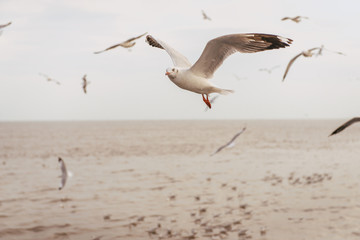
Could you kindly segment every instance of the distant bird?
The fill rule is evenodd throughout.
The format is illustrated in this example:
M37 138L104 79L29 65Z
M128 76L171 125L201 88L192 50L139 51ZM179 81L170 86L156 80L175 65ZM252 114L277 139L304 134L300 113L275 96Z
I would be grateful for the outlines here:
M61 85L62 84L58 81L52 78L45 74L41 73L39 73L39 75L45 77L48 82L53 82L57 84L57 85Z
M2 29L12 24L12 22L9 22L9 23L1 25L0 26L0 36L2 33Z
M360 117L354 117L343 124L330 134L329 136L331 136L338 133L342 131L346 128L353 124L354 123L358 122L360 121Z
M208 20L211 21L212 20L204 11L203 9L202 11L202 15L204 20Z
M83 80L82 84L83 90L86 95L87 92L87 86L92 82L88 81L87 80L87 75L85 74L82 79Z
M279 67L279 65L277 65L269 69L267 68L260 68L259 71L265 71L269 74L271 74L273 70Z
M240 132L236 133L232 139L227 143L218 148L213 154L210 155L212 156L219 152L225 148L229 148L234 146L234 142L238 136L239 137L246 129L246 127L244 127Z
M197 93L202 95L203 100L209 108L211 108L211 104L208 98L210 93L219 93L224 95L235 92L233 90L223 89L216 86L208 80L213 77L214 72L220 67L224 60L232 54L236 52L251 53L274 49L284 48L290 45L293 40L275 35L252 33L247 34L232 34L218 37L209 41L196 63L192 65L188 60L188 59L165 43L147 34L146 40L150 46L156 47L165 50L170 56L175 66L172 68L167 68L165 74L174 84L183 89Z
M94 54L98 54L115 48L120 46L124 48L130 48L132 47L137 43L134 41L142 37L147 34L147 32L139 36L131 38L125 41L115 45L111 46L104 50L100 51L94 52Z
M65 163L62 159L62 157L61 159L59 156L58 161L60 165L61 173L61 181L60 185L59 190L63 189L66 183L67 179L67 178L72 176L72 173L68 171L67 171Z
M241 77L237 76L239 75L233 74L235 78L239 81L241 80L245 80L248 78L246 77Z
M290 17L285 17L281 19L282 21L289 20L293 21L293 22L297 23L301 22L302 19L308 19L308 17L302 16L297 16L292 18Z
M215 102L215 101L219 96L220 95L217 95L213 97L209 100L211 105L212 104ZM204 110L205 111L209 110L209 108L207 105Z
M284 81L290 68L296 59L300 57L301 56L308 57L312 57L314 53L313 52L313 51L321 49L318 47L314 47L316 48L312 48L305 51L303 51L299 54L292 58L289 62L284 74L282 82L283 81Z

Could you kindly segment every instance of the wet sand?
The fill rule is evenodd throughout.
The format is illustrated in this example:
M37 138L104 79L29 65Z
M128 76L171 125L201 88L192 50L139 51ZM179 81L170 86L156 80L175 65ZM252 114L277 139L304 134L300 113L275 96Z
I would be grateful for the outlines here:
M300 239L360 239L360 158L360 126L355 125L340 134L329 138L329 134L345 120L311 121L173 121L18 123L0 123L0 239L160 239ZM58 155L62 157L74 176L69 179L63 190L58 191L60 171L57 160ZM247 130L237 139L235 147L224 150L214 156L208 156L220 146L230 140L235 133L247 125Z

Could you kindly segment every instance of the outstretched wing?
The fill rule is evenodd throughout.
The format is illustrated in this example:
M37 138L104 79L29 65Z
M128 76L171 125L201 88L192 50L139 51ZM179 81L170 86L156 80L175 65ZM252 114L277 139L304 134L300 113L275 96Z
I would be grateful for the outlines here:
M172 60L175 67L180 67L189 68L191 65L187 58L180 53L175 50L165 43L160 40L156 39L150 35L147 35L146 38L146 42L151 46L163 49L169 54Z
M10 25L11 25L12 22L9 22L9 23L1 25L0 24L0 29L4 28Z
M129 39L124 42L125 43L131 42L140 38L147 34L147 32L139 36L135 37Z
M288 64L283 77L283 81L284 81L289 70L292 65L296 59L302 55L304 53L301 53L297 55L293 58L292 58Z
M222 36L211 40L208 42L200 57L195 64L191 67L191 71L195 74L202 77L207 78L211 78L216 70L219 68L225 59L235 52L250 53L258 52L273 49L284 48L291 44L292 40L287 38L279 37L281 36L266 34L250 33L248 34L234 34Z
M220 147L212 154L210 155L212 156L219 152L223 149L230 146L230 145L234 144L234 142L238 136L239 136L246 130L245 126L241 131L234 135L234 136L229 142L224 145Z
M328 136L331 136L338 133L342 131L346 128L353 124L354 123L360 121L360 117L357 117L353 118L346 122L342 125L339 127Z

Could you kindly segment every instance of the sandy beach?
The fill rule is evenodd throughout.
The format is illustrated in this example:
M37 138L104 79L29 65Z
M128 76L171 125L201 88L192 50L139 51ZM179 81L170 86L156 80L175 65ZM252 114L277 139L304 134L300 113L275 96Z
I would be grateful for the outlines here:
M360 238L360 163L359 159L360 139L360 127L355 125L336 136L327 137L344 119L336 120L289 120L189 121L130 121L108 122L64 122L0 123L0 239L20 239L24 240L43 239L95 239L99 240L124 239L261 239L267 240L290 239L294 240L311 239L324 239L331 240ZM63 190L59 191L60 171L57 160L61 156L73 175L66 184ZM217 148L231 139L234 134L245 126L247 130L236 140L236 145L209 157Z

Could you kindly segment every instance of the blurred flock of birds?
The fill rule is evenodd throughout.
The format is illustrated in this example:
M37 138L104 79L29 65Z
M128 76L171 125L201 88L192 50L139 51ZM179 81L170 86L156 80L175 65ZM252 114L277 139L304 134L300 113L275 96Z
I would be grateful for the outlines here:
M147 32L140 35L111 46L103 50L94 52L94 54L99 54L120 47L130 50L135 46L137 40L147 35L146 42L151 46L165 50L170 56L175 66L167 69L165 74L178 86L186 90L201 94L206 105L205 111L209 110L219 96L218 94L209 99L209 94L213 93L228 94L234 91L219 88L212 84L208 81L216 70L223 62L227 57L236 52L248 53L289 47L293 40L275 35L251 33L252 34L234 34L222 36L209 41L199 59L195 64L191 65L187 59L178 52L164 42L149 35L148 36ZM345 55L344 53L327 49L324 45L302 51L290 60L283 75L282 81L284 81L288 73L290 68L298 58L302 56L306 58L316 56L320 56L326 51L341 55ZM71 172L67 170L64 160L59 157L58 160L61 170L59 191L64 188L68 177L72 176ZM209 156L212 156L227 148L234 146L235 141L241 134L245 132L245 127L233 136L230 141L220 147ZM360 117L354 117L343 124L331 133L329 136L339 133L351 125L360 121ZM300 16L294 17L285 17L280 20L284 21L288 20L299 24L304 19L309 19L308 17ZM43 73L38 74L47 81L61 86L61 82ZM82 79L82 90L86 95L89 82L86 73ZM149 236L158 235L161 230L161 224L156 227L148 231ZM262 68L258 70L269 74L281 66L277 65L270 68ZM222 230L218 234L226 234L226 231L231 231L231 224L228 226L222 226ZM0 36L6 27L10 26L12 22L0 25ZM202 10L203 21L212 21L212 19ZM130 227L136 226L140 222L144 220L144 216L136 220ZM267 180L278 182L280 180L275 176L270 176ZM185 238L188 239L193 239L197 236L195 231ZM166 231L167 237L171 237L176 236L169 230ZM331 176L311 176L314 178L331 178ZM247 78L234 75L237 80L244 80ZM239 236L246 236L246 232L239 232ZM266 234L266 229L262 229L261 235ZM104 216L104 220L110 219L110 216ZM176 196L170 196L170 200L174 200ZM200 209L200 214L207 209ZM309 176L306 181L313 180ZM292 175L288 180L292 180ZM244 210L247 207L243 206Z

